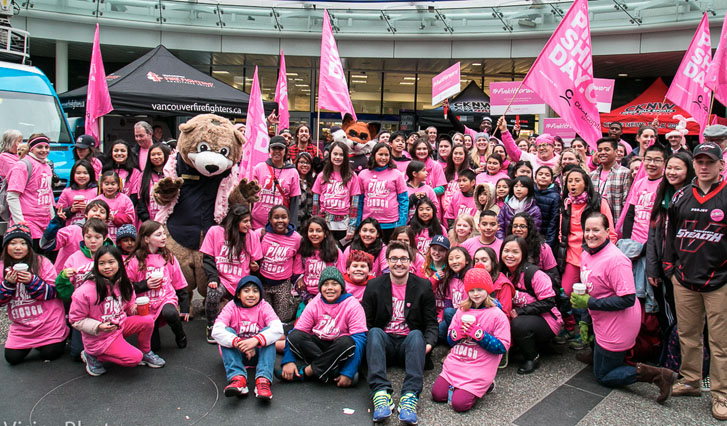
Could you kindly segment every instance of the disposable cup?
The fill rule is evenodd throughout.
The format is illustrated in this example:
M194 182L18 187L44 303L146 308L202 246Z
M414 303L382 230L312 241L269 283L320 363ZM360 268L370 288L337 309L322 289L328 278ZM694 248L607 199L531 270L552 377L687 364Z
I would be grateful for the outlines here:
M18 263L14 265L13 266L14 271L19 272L27 271L29 268L29 266L25 263Z
M476 317L473 315L469 314L465 314L463 315L462 315L461 319L463 323L473 323L476 321Z
M585 284L581 283L575 283L573 286L573 293L581 295L585 294L587 289Z
M158 270L156 270L151 273L150 277L155 279L159 279L163 278L163 272Z
M85 201L85 197L82 195L78 195L74 196L74 201Z
M143 316L148 315L149 315L149 298L144 296L140 297L136 297L137 310L137 315Z

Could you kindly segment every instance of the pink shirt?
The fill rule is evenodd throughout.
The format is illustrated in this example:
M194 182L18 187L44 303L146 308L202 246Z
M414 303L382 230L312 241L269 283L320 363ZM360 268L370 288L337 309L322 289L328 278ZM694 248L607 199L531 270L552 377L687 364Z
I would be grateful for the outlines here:
M337 259L332 262L324 262L320 257L320 250L315 250L312 256L304 258L300 256L296 257L296 261L299 262L298 269L303 271L302 279L308 293L312 295L317 295L319 291L318 285L320 280L320 276L323 269L329 266L334 266L341 271L345 271L345 259L339 248L337 248Z
M63 341L67 337L69 330L66 325L64 308L61 300L56 298L48 300L33 299L28 295L25 284L17 284L13 298L9 302L7 310L8 316L11 322L5 344L6 349L26 349L35 348ZM56 273L50 260L41 256L36 257L41 263L39 270L39 277L49 285L53 286L56 277ZM4 266L0 261L0 271L4 271Z
M633 274L632 263L614 244L610 243L593 256L584 250L581 256L581 281L591 289L589 295L597 299L613 296L623 296L636 293ZM637 299L633 305L623 310L614 311L588 310L593 320L594 333L598 344L606 350L618 352L631 349L635 344L641 322L641 306Z
M441 209L438 210L438 214L441 219L444 219L444 214L451 203L453 198L455 194L461 192L459 188L458 181L458 174L455 172L452 180L448 182L445 188L445 191L441 198Z
M428 173L426 183L433 188L441 186L445 186L447 182L442 166L431 158L427 158L425 165L425 169Z
M361 189L358 177L354 174L345 186L343 183L339 172L332 172L329 182L323 183L323 173L318 175L312 188L312 192L320 195L319 202L321 212L342 216L349 215L351 206L351 197L361 194Z
M227 303L218 316L216 321L221 323L228 327L233 328L238 336L244 339L250 338L260 333L260 331L274 321L279 320L272 307L269 303L264 300L260 300L258 304L249 308L239 308L234 301Z
M84 202L87 204L98 195L98 187L83 189L72 189L70 186L64 189L59 197L57 204L65 208L72 207L75 196L84 196ZM76 223L85 220L85 215L83 209L67 216L66 223Z
M150 220L154 220L160 208L153 194L153 189L157 182L158 182L164 177L152 172L150 176L148 200L146 200L146 205ZM138 178L131 183L134 187L129 190L133 194L137 194L137 197L141 197L142 176L140 174ZM137 228L141 224L140 220L135 220L137 224ZM136 202L143 202L145 201L140 199Z
M522 272L515 287L518 293L516 297L521 302L515 303L514 307L518 307L533 303L538 300L555 297L555 293L552 287L550 279L544 272L537 270L534 275L531 282L533 291L537 297L537 299L525 291L524 275ZM560 313L555 306L550 311L540 314L546 321L553 332L556 336L559 334L563 321Z
M484 183L489 183L495 186L498 181L503 178L509 178L508 174L501 170L501 171L494 175L491 175L485 171L485 172L481 173L476 176L476 185Z
M19 157L15 154L8 152L0 153L0 179L5 179L8 175L10 170L15 163L19 161Z
M112 169L117 173L122 181L123 188L122 192L129 197L133 194L138 193L138 186L141 179L141 173L137 168L133 169L131 174L125 169L117 168Z
M551 248L548 244L544 243L540 247L540 256L539 261L537 266L540 270L545 271L557 266L557 263Z
M406 178L406 170L411 161L406 154L409 154L405 152L404 153L404 157L408 158L407 159L406 161L399 161L395 159L393 160L396 166L398 171L400 171L403 176L404 174L405 180Z
M230 249L229 244L225 237L225 232L223 227L219 226L213 226L208 230L199 252L215 257L215 264L220 281L231 295L234 295L238 284L241 278L250 274L250 261L262 259L262 250L260 242L260 236L258 231L249 230L245 236L245 249L236 258L230 259Z
M453 387L467 391L480 398L484 395L494 380L502 355L493 354L483 348L471 338L467 337L461 340L451 349L444 362L441 375ZM449 329L461 329L462 322L461 318L464 314L473 315L476 319L475 324L479 328L500 340L506 349L509 349L511 339L509 322L505 314L498 307L480 309L470 309L465 312L458 309L453 318Z
M261 187L259 194L259 201L254 203L252 210L252 225L254 229L259 229L264 227L268 221L268 214L273 205L284 204L284 197L289 206L291 197L301 196L299 180L299 174L295 168L289 168L277 169L270 166L266 163L260 163L254 167L252 179L257 181ZM274 181L275 177L278 181L279 185L283 192L283 196Z
M362 284L355 284L347 280L348 275L343 275L346 283L346 292L349 293L361 303L366 287L367 281ZM369 279L374 277L370 276L369 275Z
M449 281L447 285L447 299L451 300L452 304L454 308L458 308L460 303L465 300L467 296L465 292L464 284L463 280L457 277L452 277Z
M364 311L358 300L354 297L349 297L338 303L330 304L324 301L320 293L310 301L295 324L296 329L315 336L324 341L332 341L342 336L347 336L368 331Z
M429 231L427 228L423 228L415 237L415 241L418 253L424 257L428 251L431 241L433 237L429 235ZM443 225L441 228L441 235L447 236L446 230Z
M64 267L66 260L74 253L80 250L80 242L83 241L82 230L82 226L75 224L74 224L61 228L56 235L56 248L58 252L54 265L57 273L60 273Z
M148 154L149 148L144 148L140 146L138 158L139 170L143 172L145 168L146 162L148 158Z
M455 219L455 218L466 214L474 217L477 211L474 198L473 196L466 196L459 190L454 196L444 216L445 219Z
M136 218L135 209L133 203L130 198L122 193L117 193L117 195L112 199L107 198L104 194L99 194L95 199L102 200L108 204L110 212L109 217L113 216L113 219L107 221L108 232L108 236L112 241L116 241L116 235L119 227L125 224L131 224L135 222Z
M73 268L75 272L69 279L73 285L74 289L79 287L85 279L85 275L93 269L94 259L87 257L83 251L80 249L74 253L66 260L62 269Z
M396 223L399 219L399 207L397 198L398 194L407 192L407 186L402 174L394 169L387 169L380 171L366 169L359 172L359 177L361 185L361 192L364 197L364 203L362 220L371 217L375 218L381 223Z
M284 280L289 278L293 275L302 273L300 266L300 260L295 261L299 256L299 250L302 237L295 230L290 236L267 232L262 238L261 243L263 259L260 265L260 274L266 278L273 280Z
M86 160L90 161L94 170L95 175L97 179L97 180L101 177L103 165L99 159L95 157L91 157L90 159L86 157Z
M651 180L646 177L635 182L630 191L632 196L629 197L631 201L624 207L624 211L628 211L632 204L634 207L633 227L632 230L631 239L644 244L647 242L652 209L658 187L662 180L662 178Z
M175 259L173 264L167 263L160 254L149 254L146 259L146 268L142 272L139 268L139 263L135 256L127 262L126 269L130 281L137 282L150 279L151 275L154 271L162 271L164 275L161 286L138 294L138 296L145 296L150 298L150 314L156 318L160 315L163 306L166 304L178 305L178 299L176 295L177 290L186 289L188 285L180 267L179 261Z
M370 276L377 277L382 275L382 271L388 269L388 265L386 261L386 254L385 256L386 249L386 245L382 245L381 251L378 256L374 259L373 266L372 270L370 272ZM351 249L350 245L344 250L343 259L348 259Z
M502 134L502 141L507 153L511 158L512 160L516 161L520 160L529 161L533 167L534 172L540 167L544 165L548 166L554 170L559 161L559 155L554 153L554 157L548 160L543 160L537 155L522 151L517 147L509 131Z
M54 204L54 198L51 185L52 173L50 166L44 162L40 162L28 154L25 158L31 162L32 168L30 179L28 179L28 170L25 161L17 161L12 167L7 178L8 182L7 192L18 192L20 205L24 219L30 228L33 239L38 239L42 237L43 232L51 220L51 208ZM11 226L15 224L11 218Z
M410 330L406 323L405 314L405 305L406 285L397 285L391 282L392 296L392 315L390 320L384 330L385 333L405 336L409 334Z
M102 303L97 303L98 298L95 281L89 280L82 283L80 287L73 293L69 316L69 320L72 324L86 318L90 318L102 322L113 321L121 326L112 332L100 332L96 336L82 332L83 350L94 356L102 355L117 338L122 338L122 327L135 302L135 296L132 291L131 301L125 302L121 299L118 285L113 286L113 294L108 294Z
M480 236L472 237L461 244L461 247L465 248L472 258L474 258L474 255L477 250L482 247L488 247L492 248L495 252L498 259L499 259L500 251L502 244L502 240L495 238L493 242L489 244L483 244L480 239Z
M424 277L424 275L422 269L423 266L425 261L425 257L421 254L418 252L415 253L415 258L410 267L410 273L411 273L420 277Z

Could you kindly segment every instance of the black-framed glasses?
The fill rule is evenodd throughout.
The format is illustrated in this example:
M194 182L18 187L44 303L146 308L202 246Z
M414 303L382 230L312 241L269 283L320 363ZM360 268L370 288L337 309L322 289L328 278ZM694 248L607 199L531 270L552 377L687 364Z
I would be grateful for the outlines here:
M399 263L404 264L410 262L410 258L408 257L391 257L387 259L387 260L393 264L395 264Z

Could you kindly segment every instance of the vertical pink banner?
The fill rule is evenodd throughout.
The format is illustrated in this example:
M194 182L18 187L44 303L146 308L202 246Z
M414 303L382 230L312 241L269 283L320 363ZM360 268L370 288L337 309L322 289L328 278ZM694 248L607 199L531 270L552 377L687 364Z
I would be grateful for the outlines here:
M597 107L596 90L594 85L590 30L587 0L576 0L573 4L536 60L524 80L524 85L536 92L544 101L564 119L595 149L595 142L601 137L600 118Z
M270 138L268 132L262 97L258 77L258 68L256 66L253 78L247 113L247 119L245 133L246 142L243 148L243 153L240 165L240 176L251 180L253 169L256 165L265 161L268 157L268 147Z
M342 117L347 113L351 114L356 121L357 119L352 103L347 85L345 76L336 44L331 28L329 16L327 10L324 10L324 17L322 35L319 79L318 94L318 103L319 109L325 109L340 112Z
M99 26L97 22L93 43L90 67L87 90L87 94L85 114L85 133L95 137L97 147L100 142L100 132L98 122L98 118L112 111L113 109L110 97L100 48L99 33Z
M711 42L707 11L703 17L667 93L666 97L687 111L700 124L700 143L703 138L703 132L708 122L708 117L711 98L711 90L705 84L706 74L711 61Z
M281 49L281 58L279 74L276 89L275 100L278 104L279 122L279 129L289 129L289 111L288 98L287 79L287 75L284 54Z
M727 12L722 27L718 46L708 70L705 79L705 85L714 91L714 96L722 105L727 105Z

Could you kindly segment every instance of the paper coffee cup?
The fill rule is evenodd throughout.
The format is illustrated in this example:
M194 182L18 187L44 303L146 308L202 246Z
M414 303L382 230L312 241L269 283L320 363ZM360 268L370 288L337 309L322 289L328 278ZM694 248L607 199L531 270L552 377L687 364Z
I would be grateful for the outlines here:
M144 296L136 298L137 310L137 315L143 316L148 315L149 315L149 298Z
M585 284L581 283L575 283L573 286L573 293L580 295L585 294L587 289Z
M158 270L156 270L151 273L150 277L154 279L159 279L163 278L163 272Z
M85 197L82 195L78 195L74 196L74 201L85 201Z
M13 266L14 271L19 272L23 272L28 270L29 268L29 266L25 263L18 263Z
M473 323L476 321L476 317L473 315L469 314L465 314L463 315L462 315L461 319L463 323Z

